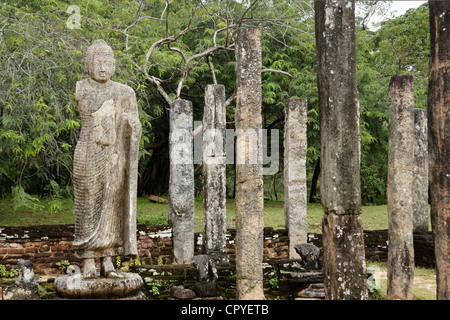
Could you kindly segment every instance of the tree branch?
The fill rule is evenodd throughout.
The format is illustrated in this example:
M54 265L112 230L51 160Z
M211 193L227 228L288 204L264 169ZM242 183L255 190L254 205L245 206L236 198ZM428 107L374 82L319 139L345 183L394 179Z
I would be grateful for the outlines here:
M161 84L162 80L148 74L146 68L142 68L134 62L133 62L136 67L155 87L157 90L168 104L171 105L173 101L170 97L162 87Z
M292 75L287 72L281 71L282 70L270 69L264 69L260 71L262 72L260 73L270 72L282 74L287 76L291 78L295 78Z
M216 46L214 47L208 48L208 49L200 53L196 54L192 56L186 60L182 70L182 72L178 86L177 85L176 97L179 98L180 96L183 83L187 74L189 64L194 60L207 56L218 50L223 49L230 49L224 46Z
M243 20L246 15L250 10L258 1L259 0L254 0L256 1L253 1L243 14L239 20L238 25L238 30L241 27L242 23Z
M193 29L186 28L177 35L175 36L170 36L163 39L161 39L154 43L149 49L146 55L145 60L146 64L147 64L154 49L159 46L177 41L177 39L184 35L185 35L191 31L198 29L196 28L191 28Z
M225 104L225 108L229 106L233 101L236 98L237 94L237 88L236 88L232 95L226 100Z
M206 56L206 60L208 64L211 71L213 83L214 84L216 85L217 83L217 81L214 67L210 59L210 56Z

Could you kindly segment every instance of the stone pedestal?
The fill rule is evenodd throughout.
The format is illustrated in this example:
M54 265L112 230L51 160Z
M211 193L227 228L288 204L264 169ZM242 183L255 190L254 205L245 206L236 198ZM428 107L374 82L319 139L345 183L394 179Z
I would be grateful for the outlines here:
M37 282L24 283L22 282L20 283L16 283L6 287L3 290L3 300L40 300L39 291L39 287Z
M198 255L193 258L193 264L197 270L197 280L195 284L195 291L199 297L216 297L218 294L218 276L216 267L214 262L212 258L207 255Z
M15 283L9 286L5 287L0 298L4 300L36 300L40 299L39 292L39 286L38 281L39 277L35 275L33 269L33 265L30 260L25 260L21 258L18 261L19 276Z
M119 278L106 278L84 279L81 273L71 274L58 277L53 284L58 297L68 299L137 299L135 300L145 299L145 295L140 290L143 285L143 281L139 274L118 272L121 277Z

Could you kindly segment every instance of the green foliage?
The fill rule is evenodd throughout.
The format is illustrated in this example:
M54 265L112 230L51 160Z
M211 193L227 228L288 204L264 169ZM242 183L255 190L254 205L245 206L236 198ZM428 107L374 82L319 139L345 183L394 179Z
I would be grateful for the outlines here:
M56 294L52 285L53 284L46 283L48 284L40 284L38 285L39 295L40 299L45 299L47 300L54 299L54 298Z
M308 98L308 142L307 167L309 184L320 152L320 129L317 90L313 2L296 0L259 0L247 11L252 1L171 1L169 8L166 1L118 1L80 0L76 4L80 9L82 29L68 29L66 23L70 15L65 9L73 2L48 0L30 1L5 1L0 8L2 31L0 40L0 197L12 196L15 208L26 208L34 211L43 209L38 198L47 197L52 200L45 209L54 214L65 210L63 198L73 198L72 181L72 159L81 123L75 100L75 82L87 77L83 63L86 48L96 39L102 38L114 48L116 59L116 72L113 79L135 88L143 131L139 154L139 194L164 194L168 185L168 104L142 70L161 80L161 88L174 100L180 79L185 76L179 97L193 101L195 121L203 118L204 88L212 82L212 73L205 57L192 60L183 75L184 61L214 46L230 46L209 55L218 83L225 85L227 98L231 96L236 87L234 53L231 49L237 25L258 26L262 31L263 69L274 69L289 73L293 78L278 73L266 72L262 74L263 98L262 112L264 128L282 130L284 125L284 101L291 97ZM369 201L384 194L387 176L387 154L388 102L387 91L390 77L398 73L415 75L416 107L426 108L429 47L428 3L402 16L384 21L376 32L368 28L369 19L376 12L385 14L390 2L367 1L358 3L360 9L357 21L358 88L361 108L361 185L363 198ZM273 179L265 177L266 191L273 197L282 186L282 174ZM232 196L234 188L234 166L227 166L227 193ZM150 47L159 40L180 35L175 42L156 47L146 60ZM235 107L233 103L227 108L227 123L233 128ZM280 140L280 173L283 168L283 144ZM141 221L150 224L167 223L161 221ZM195 177L201 186L201 172Z
M60 262L56 262L55 265L58 266L59 270L63 273L65 273L65 272L70 265L70 262L67 260L61 260Z
M160 289L163 285L161 283L154 281L150 281L152 282L146 282L146 285L148 288L149 293L153 296L159 296L160 294Z
M14 210L18 210L20 208L26 208L31 210L34 212L38 210L43 208L43 206L39 203L39 199L30 195L29 194L25 192L23 188L19 186L16 186L12 188L12 192L13 208Z
M270 278L268 282L270 286L274 289L279 289L278 280L278 278L276 277L272 277L274 278Z
M58 213L62 211L69 210L73 209L73 188L69 186L62 188L55 180L51 180L49 184L47 192L49 200L46 206L46 210L51 213L54 214Z
M44 195L44 190L50 186L50 181L55 181L63 187L70 186L71 162L72 147L77 139L76 129L79 125L78 117L74 111L74 99L70 89L78 78L81 64L73 63L74 58L80 57L79 40L69 33L65 27L65 16L57 13L65 4L52 1L41 1L36 5L19 1L12 4L8 2L0 7L0 16L5 17L3 22L6 26L0 40L0 74L0 121L0 177L2 181L0 188L1 194L8 194L12 188L20 200L24 200L22 190L40 196ZM36 205L30 208L37 209Z
M367 165L364 160L362 161L361 168L361 176L365 178L361 186L361 192L363 196L363 200L373 203L376 201L377 197L382 196L385 200L386 192L386 182L387 177L382 175L387 171L386 165L382 165L382 166L374 164ZM377 204L385 204L385 201L382 202Z
M1 264L0 265L0 278L13 278L18 276L18 269L12 268L8 271L7 269L6 271L6 266Z
M116 259L116 266L118 269L119 267L121 271L125 272L129 272L131 266L138 266L142 265L142 261L141 263L140 258L138 254L135 259L131 258L130 258L129 262L125 262L123 267L121 267L122 265L122 261L120 256L117 256Z
M137 255L135 259L131 258L130 259L129 266L140 266L141 264L139 255Z
M381 289L370 289L369 296L369 300L387 300L387 294L385 290Z
M160 214L162 215L146 217L141 217L137 219L137 223L139 224L154 225L167 225L168 223L168 219L167 214Z
M380 73L386 75L405 74L414 76L415 88L415 103L417 108L427 108L427 102L428 76L430 53L430 42L429 13L428 2L416 9L409 10L403 15L395 19L389 20L383 23L374 40L377 50L376 58L380 69Z
M380 27L376 32L362 28L357 31L358 73L358 90L360 94L361 154L361 190L363 201L380 203L376 198L382 198L381 204L386 201L388 140L388 110L389 106L388 95L389 81L394 74L406 74L414 76L415 88L415 108L426 108L428 77L429 45L428 4L425 4L416 9L412 9L402 16L382 22Z

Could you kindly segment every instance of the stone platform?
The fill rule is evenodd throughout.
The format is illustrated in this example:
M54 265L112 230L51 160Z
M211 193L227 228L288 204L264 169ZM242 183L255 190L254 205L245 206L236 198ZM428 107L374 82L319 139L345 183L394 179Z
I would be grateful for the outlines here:
M128 273L118 272L122 276L119 278L105 278L101 277L92 279L83 279L81 272L73 275L64 275L55 279L54 286L56 292L59 298L72 299L145 299L145 295L140 290L143 285L143 280L138 274L132 273Z

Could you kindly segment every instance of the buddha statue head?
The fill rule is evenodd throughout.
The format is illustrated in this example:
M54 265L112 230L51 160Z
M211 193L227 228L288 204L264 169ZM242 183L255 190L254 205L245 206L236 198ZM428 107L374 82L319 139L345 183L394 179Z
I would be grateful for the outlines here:
M108 82L111 78L115 71L115 63L114 54L112 49L103 39L99 39L94 41L92 45L88 47L84 63L85 63L85 67L91 78L96 81L102 83Z

